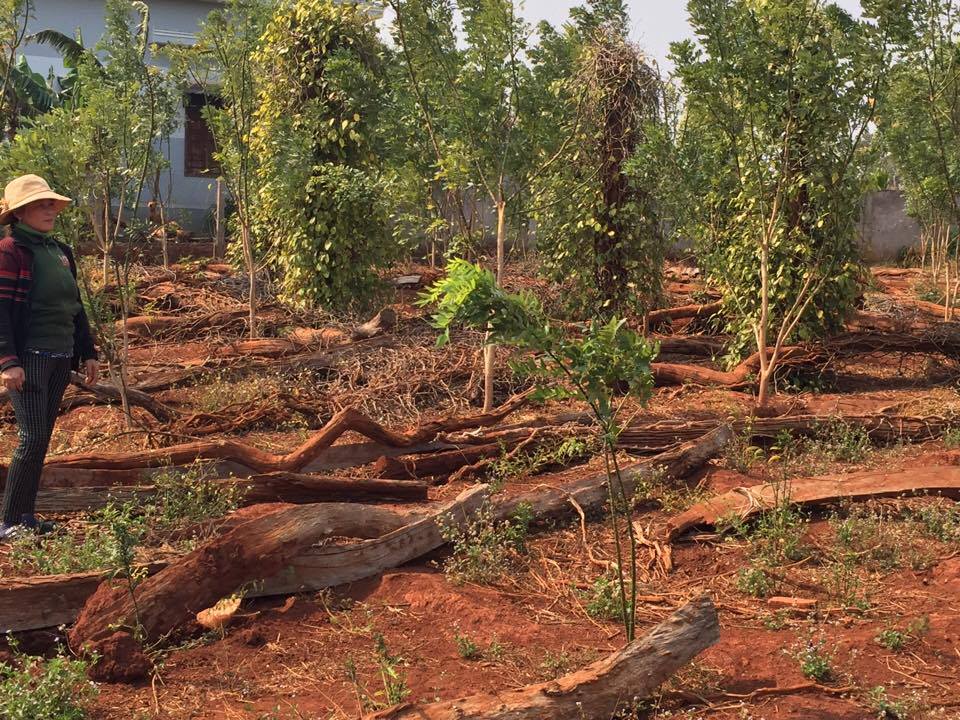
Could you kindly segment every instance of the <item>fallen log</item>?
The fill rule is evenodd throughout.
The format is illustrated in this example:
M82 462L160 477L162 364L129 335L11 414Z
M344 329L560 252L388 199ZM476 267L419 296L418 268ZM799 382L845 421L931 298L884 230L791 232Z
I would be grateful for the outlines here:
M428 500L428 484L420 481L383 479L350 479L291 473L272 473L240 479L228 479L216 481L224 490L235 489L239 492L241 506L275 502L294 504L334 502L365 502L389 500L406 502ZM40 489L37 499L37 509L44 513L63 513L87 511L104 507L111 502L121 503L131 501L146 502L156 494L153 485L118 486L58 487Z
M656 386L679 385L689 383L701 385L733 388L742 387L753 382L753 376L760 370L760 356L759 352L750 356L730 371L722 371L695 365L655 362L651 366ZM811 360L817 353L807 348L795 346L781 348L778 360L780 367ZM768 354L772 354L773 348L768 348Z
M461 418L449 418L428 422L408 434L387 429L353 408L347 408L339 412L320 430L297 449L285 455L274 455L236 440L206 440L177 445L166 448L123 454L100 454L64 456L51 460L47 466L63 468L91 468L121 470L163 466L182 466L201 460L227 460L259 473L279 471L298 471L319 458L342 434L352 431L390 447L412 447L432 440L442 433L489 426L497 423L527 403L529 392L511 399L494 411Z
M192 333L204 329L213 327L234 325L243 323L248 312L244 307L231 310L221 310L197 317L185 315L167 315L135 316L126 319L126 331L129 335L142 338L158 337L172 331L184 330ZM124 321L120 320L115 322L115 330L119 335L124 329Z
M126 392L128 402L133 406L140 407L146 410L158 420L162 422L171 422L177 417L177 413L171 408L156 400L146 393L133 387L127 387ZM114 403L120 403L122 399L121 390L114 385L106 383L98 383L94 385L87 385L81 375L77 373L71 373L71 380L81 391L89 393L99 399ZM63 408L67 409L81 403L72 404L67 403Z
M864 428L874 442L887 443L903 440L914 442L923 442L939 438L957 423L953 418L937 416L922 417L877 414L828 417L809 415L784 416L771 418L761 417L747 417L729 421L736 433L749 432L751 437L773 439L784 430L803 435L813 434L827 423L836 422ZM687 441L700 437L717 426L717 420L701 420L697 421L659 421L655 423L634 423L624 428L618 438L620 448L637 453L658 452L678 442Z
M367 715L364 720L543 720L549 718L576 718L580 720L608 720L622 710L631 709L636 701L647 697L675 672L719 640L719 624L715 607L709 595L703 595L680 609L650 631L644 638L634 641L621 650L578 671L555 680L510 690L427 704L406 703Z
M98 383L94 385L87 385L80 374L73 372L71 376L71 381L76 390L65 395L60 406L61 412L82 406L94 404L112 404L116 405L122 403L120 390L114 385L110 383ZM127 397L131 406L143 408L161 422L170 422L177 417L176 411L153 398L145 392L131 385L127 390ZM0 391L0 404L6 404L10 400L5 388Z
M857 473L840 478L830 477L793 480L789 482L789 503L797 505L812 507L847 501L857 501L875 498L904 497L930 494L960 499L960 466L936 466L915 468L894 473L872 472ZM745 488L741 487L698 504L667 521L665 532L666 539L671 542L693 527L714 526L721 520L730 517L745 519L770 509L783 500L784 488L782 484L768 483Z
M713 302L713 303L697 305L687 305L653 311L647 314L647 319L650 327L655 327L669 321L680 319L692 319L709 317L718 313L722 310L722 302Z
M361 542L312 548L302 553L250 596L265 596L314 591L363 579L413 560L442 546L445 542L436 519L445 517L444 525L463 524L487 498L487 486L477 486L462 493L454 501L439 508L429 515L379 537ZM84 601L103 576L95 573L81 576L63 576L64 587L59 589L56 579L21 578L11 581L0 581L0 628L16 631L47 627L48 618L57 618L56 625L73 621L84 604L76 601L81 595ZM587 511L601 510L608 496L606 475L602 474L554 486L544 483L532 491L509 498L500 499L491 509L499 517L507 517L515 511L520 503L529 503L538 519L568 515L574 510L569 499L574 498ZM676 478L687 475L717 453L732 436L730 429L724 426L716 429L703 438L624 469L625 490L630 494L634 481L657 468L666 468L667 474ZM33 591L36 583L42 585L43 592ZM78 587L90 589L86 596L82 594Z
M147 640L154 641L176 630L193 619L197 614L250 581L261 580L279 572L296 556L321 539L334 536L347 537L361 535L379 522L392 522L397 513L377 507L338 503L320 505L314 504L284 508L241 524L224 535L209 542L140 583L133 596L124 583L103 582L87 603L69 635L70 646L79 651L88 643L105 639L119 628L137 628Z
M343 557L345 551L351 562L339 574L327 572L325 587L374 575L442 545L439 517L445 525L458 525L466 521L487 496L487 486L479 486L464 493L432 515L364 543L350 545L338 552L336 546L321 547L315 553L305 553L310 546L326 536L365 537L378 523L395 527L397 514L378 507L345 504L309 505L281 509L238 525L223 536L210 541L140 583L133 598L125 586L103 581L86 603L68 639L75 650L104 639L120 628L137 626L147 640L156 640L190 623L197 614L251 581L261 580L276 593L278 585L297 583L295 558L299 555ZM357 548L366 556L358 557Z
M221 481L225 485L236 485L244 489L243 504L254 504L268 502L283 502L296 504L339 501L344 502L359 502L390 499L408 501L426 501L428 497L428 484L424 482L388 479L356 479L327 477L287 472L279 472L252 476L247 479Z

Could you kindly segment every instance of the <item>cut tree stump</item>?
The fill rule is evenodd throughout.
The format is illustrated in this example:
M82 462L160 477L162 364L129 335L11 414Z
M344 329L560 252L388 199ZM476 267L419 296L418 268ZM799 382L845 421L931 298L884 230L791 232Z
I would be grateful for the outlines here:
M789 482L789 502L796 505L817 506L849 500L857 501L878 498L915 496L928 494L960 498L960 467L952 466L919 467L897 472L864 472L841 477L810 478L793 480ZM666 526L666 539L671 542L693 527L714 526L723 518L747 518L764 512L783 499L784 487L770 483L738 488L696 505L669 520Z
M476 695L449 701L426 704L407 703L365 716L365 720L546 720L550 719L591 720L608 720L618 712L649 696L674 673L719 640L719 623L714 603L708 595L703 595L675 612L641 639L636 640L620 650L578 671L555 680L491 694Z
M397 314L394 309L388 307L380 311L375 317L363 324L355 328L351 335L351 340L356 341L366 339L370 339L393 329L397 323Z

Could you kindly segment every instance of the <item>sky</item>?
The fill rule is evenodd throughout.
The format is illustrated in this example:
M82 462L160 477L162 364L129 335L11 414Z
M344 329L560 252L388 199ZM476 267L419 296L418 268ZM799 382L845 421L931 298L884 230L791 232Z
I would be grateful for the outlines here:
M645 51L663 64L669 51L669 43L690 36L691 32L686 20L686 0L628 0L632 24L632 35ZM534 25L543 18L554 24L559 24L566 19L570 7L581 4L581 0L524 0L524 17ZM859 0L837 0L837 4L849 11L858 13L860 9Z

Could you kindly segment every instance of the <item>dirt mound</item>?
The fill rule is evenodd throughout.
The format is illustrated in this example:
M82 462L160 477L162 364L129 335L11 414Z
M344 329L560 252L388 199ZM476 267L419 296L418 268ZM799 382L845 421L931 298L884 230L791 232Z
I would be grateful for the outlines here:
M152 665L135 639L128 633L119 631L104 640L87 645L86 649L91 655L95 655L100 659L90 668L89 675L92 680L100 682L130 683L142 680L149 676L152 669Z

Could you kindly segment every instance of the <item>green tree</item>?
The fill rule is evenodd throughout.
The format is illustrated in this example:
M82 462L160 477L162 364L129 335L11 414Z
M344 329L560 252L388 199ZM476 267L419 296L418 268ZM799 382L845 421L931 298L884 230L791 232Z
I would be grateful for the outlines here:
M501 288L490 271L462 260L454 260L447 266L447 275L422 294L421 304L435 306L434 326L443 331L439 342L447 342L453 326L462 325L477 330L487 329L487 342L513 346L525 354L515 362L515 369L535 380L538 399L577 399L587 404L598 425L603 449L610 497L611 521L617 552L617 573L620 598L619 606L628 642L634 639L637 584L637 543L631 513L632 490L621 472L616 450L617 439L620 433L618 392L625 392L643 401L649 397L653 384L651 364L659 348L627 328L623 320L612 318L604 323L592 321L578 337L569 337L546 317L537 298L529 293L511 294Z
M27 25L32 9L32 0L0 0L0 138L10 138L15 132L18 125L18 86L23 86L22 69L17 62L17 53L26 38Z
M421 117L429 135L435 177L456 191L461 229L471 245L478 241L465 212L466 199L485 197L495 210L496 281L502 281L510 212L521 217L525 197L533 181L559 160L564 143L549 155L538 152L538 139L545 137L542 128L550 119L540 102L544 93L535 91L531 66L523 59L530 48L530 28L519 15L514 0L461 0L456 4L434 0L390 0L396 16L394 29ZM484 359L484 408L493 406L494 345L486 344ZM459 26L453 25L458 11L463 20ZM432 40L434 34L443 40L437 44Z
M201 27L195 46L179 58L196 84L203 88L209 99L203 113L214 136L216 147L215 157L219 164L222 179L235 204L240 237L240 248L248 278L249 333L252 338L257 336L257 258L253 235L254 209L258 195L256 177L258 169L257 156L252 150L252 130L257 107L257 70L255 55L268 20L271 5L265 0L228 0L224 8L210 13Z
M286 300L300 305L342 306L366 300L378 283L374 269L385 264L395 251L388 237L374 130L382 97L381 47L371 20L362 9L325 0L305 0L281 4L268 24L255 58L261 78L251 139L252 152L258 156L257 178L260 188L255 218L258 240L266 252L268 261L281 273L281 288Z
M885 148L894 161L910 212L921 224L924 242L923 259L929 254L935 283L943 276L946 319L952 319L952 302L960 288L960 267L956 262L956 248L951 227L960 226L960 208L957 203L960 193L960 116L955 109L960 106L960 6L952 0L910 0L902 3L879 3L881 24L895 37L898 61L891 71L890 89L880 109L878 124ZM953 283L950 272L952 261L954 265Z
M725 310L738 340L735 351L754 346L760 359L758 404L765 404L785 344L838 329L858 293L862 272L856 239L856 226L861 198L868 179L865 146L889 60L889 45L873 23L854 20L835 5L815 0L689 0L688 9L696 40L673 44L672 55L686 94L687 119L683 139L695 149L685 155L702 168L686 177L700 180L697 214L688 216L688 231L698 243L701 261L724 295Z
M657 125L660 108L661 83L658 74L626 36L615 12L613 22L593 28L593 22L567 27L568 42L575 42L576 59L567 77L558 83L569 107L559 112L573 141L565 145L561 159L535 183L537 239L546 269L556 280L572 280L576 288L575 299L589 314L622 314L629 309L650 309L660 293L664 244L655 202L635 164L650 125Z

